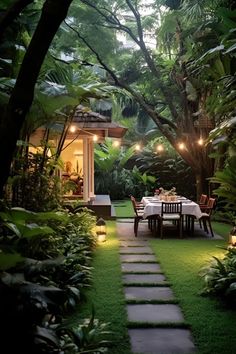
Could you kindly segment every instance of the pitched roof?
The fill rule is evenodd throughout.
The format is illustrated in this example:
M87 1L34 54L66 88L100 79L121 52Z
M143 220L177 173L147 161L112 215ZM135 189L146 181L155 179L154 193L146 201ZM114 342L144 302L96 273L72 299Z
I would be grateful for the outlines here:
M73 119L73 123L74 123L81 129L94 131L92 132L103 130L107 132L107 136L110 137L119 138L123 137L127 130L127 128L122 126L115 122L111 122L111 117L105 116L98 113L90 110L86 107L79 105L76 110Z

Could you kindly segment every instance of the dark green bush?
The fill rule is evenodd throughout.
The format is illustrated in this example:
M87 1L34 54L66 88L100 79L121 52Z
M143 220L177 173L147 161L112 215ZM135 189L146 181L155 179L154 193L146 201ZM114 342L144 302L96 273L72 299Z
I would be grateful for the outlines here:
M82 289L90 285L91 270L90 265L92 253L96 243L95 230L96 219L89 210L83 209L80 213L56 212L36 213L20 208L9 208L2 206L0 213L0 291L1 295L0 314L1 346L6 347L9 354L20 352L27 354L56 353L77 353L81 351L92 352L103 349L108 344L99 337L103 334L104 324L99 324L93 317L88 323L65 325L65 319L70 319L82 298ZM93 336L96 331L99 336Z
M224 302L231 306L236 306L236 249L232 247L229 247L223 259L222 260L216 257L213 257L209 264L201 270L201 275L204 281L204 288L201 295L213 296L220 299Z

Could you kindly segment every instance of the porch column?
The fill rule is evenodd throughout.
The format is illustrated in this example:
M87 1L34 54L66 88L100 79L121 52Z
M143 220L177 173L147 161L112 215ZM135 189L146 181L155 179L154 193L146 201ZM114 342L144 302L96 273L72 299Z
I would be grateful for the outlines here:
M94 143L92 139L90 137L89 142L89 197L94 197Z
M89 200L89 152L88 143L88 139L89 138L85 137L83 139L83 200L86 202L90 201Z

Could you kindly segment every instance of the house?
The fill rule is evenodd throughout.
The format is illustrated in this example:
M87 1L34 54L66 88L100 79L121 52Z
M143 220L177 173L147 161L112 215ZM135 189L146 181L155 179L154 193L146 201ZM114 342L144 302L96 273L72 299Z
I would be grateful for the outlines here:
M77 185L77 189L64 195L65 201L78 200L84 205L92 209L101 216L107 217L111 216L111 202L109 196L96 196L95 193L94 168L94 144L104 142L105 138L108 137L118 139L122 138L128 129L116 123L111 121L111 118L92 111L80 104L76 109L65 137L62 150L60 155L64 164L64 168L58 172L63 180L73 180ZM45 132L45 127L40 127L32 135L30 141L35 146L39 145L40 140L42 140ZM54 134L54 142L59 138Z

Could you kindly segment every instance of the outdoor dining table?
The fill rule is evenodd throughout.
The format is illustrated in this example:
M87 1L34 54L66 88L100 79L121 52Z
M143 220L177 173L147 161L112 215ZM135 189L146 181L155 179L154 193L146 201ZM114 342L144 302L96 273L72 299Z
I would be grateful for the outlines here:
M151 215L161 214L161 208L162 202L159 198L153 197L143 197L141 201L144 205L144 209L143 218L146 218ZM200 218L202 214L201 210L198 204L193 201L188 199L184 197L177 197L177 202L182 202L182 214L185 215L190 215L195 216L196 220Z
M162 202L164 202L159 199L159 197L143 197L141 201L142 202L144 206L143 219L145 219L150 216L153 215L159 215L161 214ZM182 214L185 216L190 216L194 217L198 220L202 215L202 213L199 204L195 203L195 202L184 197L179 196L175 202L182 202ZM191 227L193 232L194 223L193 222ZM188 225L189 228L191 226L189 225ZM187 225L187 221L186 224Z

